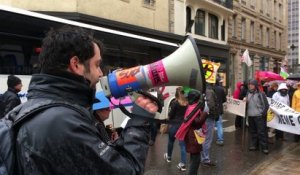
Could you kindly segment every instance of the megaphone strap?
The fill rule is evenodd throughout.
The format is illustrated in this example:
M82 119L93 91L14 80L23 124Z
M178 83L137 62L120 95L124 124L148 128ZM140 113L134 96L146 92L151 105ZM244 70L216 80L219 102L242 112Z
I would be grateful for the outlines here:
M200 103L199 101L197 105L185 119L184 117L184 123L186 123L194 116L196 112L200 109L203 111L205 103L204 101L200 101Z
M164 119L162 120L148 117L140 115L137 115L133 113L130 113L120 102L119 106L120 110L126 115L131 118L137 118L142 119L149 122L153 122L165 124L181 124L183 122L185 123L189 121L196 112L203 107L204 102L199 102L198 104L193 110L185 119L181 121L175 120L170 120Z

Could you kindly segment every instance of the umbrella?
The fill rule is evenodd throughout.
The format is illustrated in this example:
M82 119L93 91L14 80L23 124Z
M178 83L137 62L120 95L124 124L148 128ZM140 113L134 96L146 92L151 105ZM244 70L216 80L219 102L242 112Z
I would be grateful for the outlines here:
M300 78L300 73L296 73L289 75L290 76L286 79L293 80L298 80L299 82Z
M265 86L269 86L273 84L273 83L277 83L278 85L282 83L286 83L288 85L293 87L294 86L298 83L298 81L292 80L275 80L273 81L266 82L262 85Z
M280 76L280 75L270 71L256 71L255 74L255 78L260 81L269 81L280 80L284 80L283 77Z

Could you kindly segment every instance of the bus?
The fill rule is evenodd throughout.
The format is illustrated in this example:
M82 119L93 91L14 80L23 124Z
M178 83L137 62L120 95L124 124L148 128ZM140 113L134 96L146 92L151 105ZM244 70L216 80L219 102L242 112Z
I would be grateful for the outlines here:
M22 103L26 101L28 87L32 74L38 73L39 67L38 57L40 50L42 40L49 29L53 28L57 28L64 25L71 25L85 28L94 32L95 37L102 41L106 48L103 61L104 65L103 72L106 74L115 69L132 67L138 65L145 65L161 59L175 51L178 47L178 43L167 41L171 39L162 40L162 39L151 37L145 35L132 33L125 31L114 29L104 27L77 21L71 20L31 11L0 5L0 83L1 81L0 93L4 93L7 89L6 81L8 75L13 74L21 78L23 85L22 91L19 94ZM169 103L174 97L175 87L160 87L165 97L164 111L157 117L163 119L167 117ZM112 110L110 119L104 123L111 124L115 127L119 127L125 117L117 108ZM100 84L96 91L101 91ZM173 39L171 41L181 41ZM165 34L161 34L162 38Z

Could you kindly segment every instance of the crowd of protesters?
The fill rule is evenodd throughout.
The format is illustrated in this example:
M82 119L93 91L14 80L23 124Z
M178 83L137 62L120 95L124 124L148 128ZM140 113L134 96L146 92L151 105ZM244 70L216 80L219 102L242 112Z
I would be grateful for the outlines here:
M30 104L39 103L45 100L63 101L67 104L73 104L77 110L70 109L65 106L52 107L40 113L34 114L33 118L20 127L16 145L18 168L19 174L72 174L143 174L148 147L154 144L157 130L157 126L146 120L138 119L130 119L122 132L118 133L111 128L106 128L104 122L109 116L110 106L100 106L101 100L95 97L95 87L99 79L103 74L100 68L103 45L87 32L81 29L70 27L65 27L58 30L49 32L47 36L43 41L43 47L40 57L42 62L41 73L33 75L28 92L28 101L24 103L20 111L30 108ZM179 142L181 159L177 166L180 171L188 171L188 175L196 175L200 165L208 167L214 167L218 164L210 158L211 146L214 140L215 125L217 129L216 145L224 146L222 118L223 118L223 105L226 101L226 90L221 86L219 77L215 83L207 83L205 94L195 90L184 91L183 87L177 87L175 96L176 100L171 104L168 116L171 122L169 126L167 150L163 157L167 163L171 162L174 143L177 138ZM269 108L267 97L290 106L300 113L300 82L296 90L284 83L274 84L262 91L257 80L250 81L238 82L232 97L246 101L246 114L248 118L250 136L249 151L255 151L259 149L265 154L269 153L268 141L267 112ZM1 97L1 119L21 102L17 94L22 88L21 79L13 75L9 75L7 81L8 90ZM147 97L141 96L134 103L132 112L137 115L141 115L152 118L157 110L157 104ZM241 116L236 116L235 125L236 129L242 128L245 121ZM201 129L205 135L205 141L200 144L197 139L196 131ZM284 140L284 131L274 130L276 140ZM187 163L187 153L191 154L190 159ZM83 157L90 157L86 161L81 161ZM299 136L295 136L295 141L299 141ZM47 138L47 143L39 141Z

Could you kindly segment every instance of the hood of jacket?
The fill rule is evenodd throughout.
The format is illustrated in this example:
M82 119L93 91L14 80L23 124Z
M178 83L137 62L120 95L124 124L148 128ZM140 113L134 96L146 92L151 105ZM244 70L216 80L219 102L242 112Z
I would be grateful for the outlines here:
M63 71L65 72L55 73L53 75L47 74L33 74L29 87L28 94L28 99L32 99L43 98L59 100L66 101L77 104L84 107L90 107L93 103L95 93L95 89L91 88L88 81L84 79L84 77L67 72Z
M236 88L239 89L240 89L243 84L243 82L237 82L236 84Z

